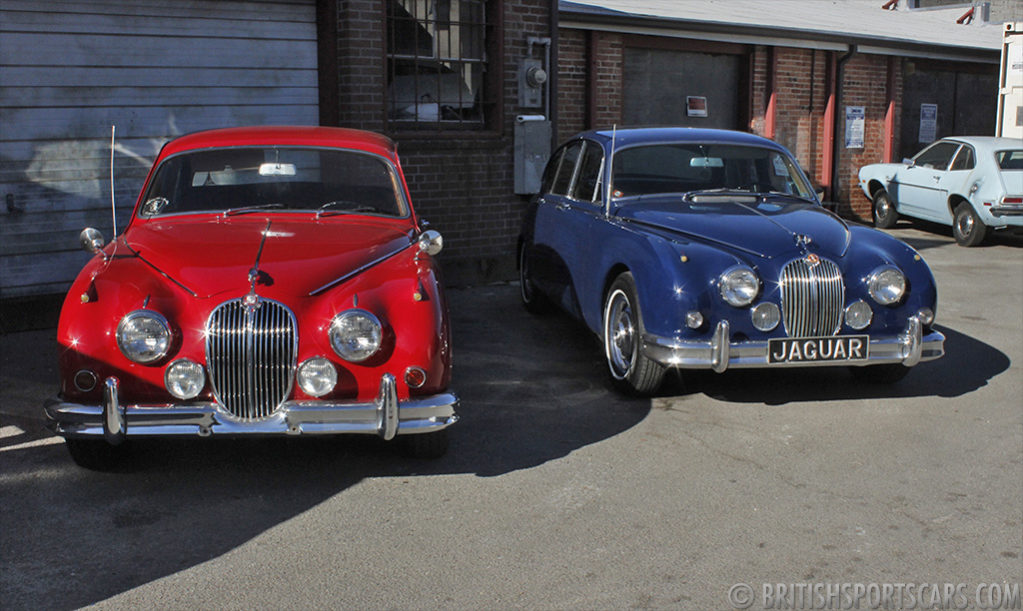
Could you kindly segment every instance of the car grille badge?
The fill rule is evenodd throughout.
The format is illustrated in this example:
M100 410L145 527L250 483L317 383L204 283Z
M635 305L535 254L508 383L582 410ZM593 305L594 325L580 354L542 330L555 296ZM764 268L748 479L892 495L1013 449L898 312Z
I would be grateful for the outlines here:
M819 256L813 253L809 253L804 259L810 268L814 268L820 264L820 260Z

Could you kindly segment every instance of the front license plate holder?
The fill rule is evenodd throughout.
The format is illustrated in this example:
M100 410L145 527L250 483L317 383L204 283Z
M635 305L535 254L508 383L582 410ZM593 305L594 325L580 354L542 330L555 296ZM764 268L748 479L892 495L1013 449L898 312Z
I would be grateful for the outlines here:
M770 339L768 343L768 364L794 364L798 363L809 364L824 362L851 362L869 359L869 335L864 335L792 338Z

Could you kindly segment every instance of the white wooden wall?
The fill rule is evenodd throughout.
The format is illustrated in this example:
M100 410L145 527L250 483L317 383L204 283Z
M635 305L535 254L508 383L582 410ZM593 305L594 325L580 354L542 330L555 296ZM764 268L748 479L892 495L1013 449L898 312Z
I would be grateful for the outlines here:
M88 257L78 247L77 235L84 226L98 227L108 240L112 237L109 165L111 125L116 125L115 174L118 232L123 231L150 164L161 146L173 136L208 128L260 124L317 124L318 116L315 0L3 0L0 4L0 299L64 292Z

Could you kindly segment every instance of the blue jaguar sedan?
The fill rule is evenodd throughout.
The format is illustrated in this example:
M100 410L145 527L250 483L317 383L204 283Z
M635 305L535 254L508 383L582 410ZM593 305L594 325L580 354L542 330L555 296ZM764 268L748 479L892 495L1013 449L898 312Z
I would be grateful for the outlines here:
M555 305L579 318L602 339L610 378L622 391L644 395L657 391L667 369L710 369L719 373L732 369L847 365L855 375L883 383L898 381L919 363L943 356L944 335L934 329L937 293L933 274L918 252L902 242L875 229L849 224L822 207L813 187L789 152L777 143L748 133L684 128L649 128L584 132L568 140L548 161L540 192L528 209L517 248L522 302L528 310L539 313Z

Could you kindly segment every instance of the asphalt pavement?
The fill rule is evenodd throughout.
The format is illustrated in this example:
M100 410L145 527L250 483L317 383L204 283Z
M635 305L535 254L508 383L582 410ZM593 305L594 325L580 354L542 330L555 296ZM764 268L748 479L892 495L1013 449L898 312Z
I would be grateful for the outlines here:
M939 286L938 327L947 337L945 358L921 365L895 386L865 384L841 369L703 372L670 381L654 399L625 398L609 389L599 344L586 329L562 315L534 317L520 308L516 284L450 290L455 352L454 388L462 398L449 455L437 461L410 461L376 438L158 441L137 446L130 471L108 475L79 469L42 423L42 401L56 391L54 330L0 335L0 603L5 609L124 608L594 609L617 608L731 609L749 591L752 609L777 608L779 584L794 592L806 584L953 584L971 604L982 584L1017 584L1023 576L1023 240L1006 236L973 250L956 247L947 230L903 224L891 232L918 249L934 270Z

